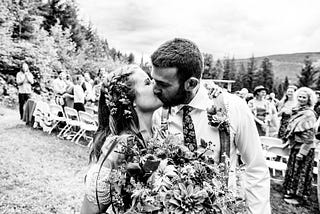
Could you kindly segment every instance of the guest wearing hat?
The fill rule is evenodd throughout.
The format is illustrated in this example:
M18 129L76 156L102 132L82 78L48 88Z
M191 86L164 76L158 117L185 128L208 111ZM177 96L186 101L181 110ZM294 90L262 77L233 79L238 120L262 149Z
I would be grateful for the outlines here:
M254 117L258 131L260 136L266 136L270 122L271 111L272 109L269 102L265 99L267 93L267 89L264 86L260 85L254 88L254 98L248 102L248 104L254 116Z

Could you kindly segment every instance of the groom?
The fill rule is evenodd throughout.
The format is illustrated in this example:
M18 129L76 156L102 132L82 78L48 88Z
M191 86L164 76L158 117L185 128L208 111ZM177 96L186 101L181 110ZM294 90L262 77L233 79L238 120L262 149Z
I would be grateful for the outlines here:
M188 146L190 150L195 150L201 145L200 141L212 142L214 147L215 152L213 156L216 161L221 161L221 151L226 151L230 158L231 167L231 171L229 175L229 184L230 188L234 188L235 184L235 170L237 162L237 150L246 166L245 177L245 197L249 213L262 214L267 214L271 213L270 204L270 182L269 171L264 158L258 133L251 113L246 103L236 96L226 92L218 90L213 99L209 99L208 90L202 85L201 78L203 71L203 58L201 53L197 46L189 40L177 38L164 43L152 54L151 59L153 68L151 74L155 82L154 92L170 111L166 114L158 115L157 122L161 121L162 125L165 123L170 133L183 135L184 143ZM220 106L228 116L230 123L230 132L231 140L227 141L222 141L221 134L216 127L209 125L207 109L213 106Z

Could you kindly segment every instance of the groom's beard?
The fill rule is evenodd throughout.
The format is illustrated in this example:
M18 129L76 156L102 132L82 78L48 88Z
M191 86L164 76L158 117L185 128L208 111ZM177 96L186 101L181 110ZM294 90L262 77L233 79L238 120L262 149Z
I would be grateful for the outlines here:
M179 88L177 93L175 95L168 99L160 99L164 104L163 108L173 107L181 104L185 104L189 103L190 99L192 95L192 93L184 89L184 85L182 83Z

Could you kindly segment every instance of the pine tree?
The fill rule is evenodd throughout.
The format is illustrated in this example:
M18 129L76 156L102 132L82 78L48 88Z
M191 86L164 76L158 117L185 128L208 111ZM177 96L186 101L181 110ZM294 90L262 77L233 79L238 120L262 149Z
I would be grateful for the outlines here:
M263 85L265 87L270 91L271 91L273 87L273 83L274 75L272 69L272 64L268 58L264 58L261 64L261 65L260 69L256 72L255 77L255 86L259 85Z
M277 94L279 98L283 97L285 91L283 83L279 83L281 84L278 84L277 93L275 94Z
M223 64L223 80L228 80L230 79L231 71L231 62L229 58L228 57L224 59Z
M72 41L71 37L71 33L69 29L67 29L63 30L61 24L60 26L59 21L56 25L51 28L51 35L54 39L56 49L58 56L58 60L61 64L61 69L74 70L73 62L75 54L76 54L76 46L74 42Z
M253 55L249 60L247 64L247 72L245 76L244 77L244 87L248 89L249 91L253 91L254 87L255 87L254 82L254 76L257 69L256 66L256 61Z
M235 78L235 82L233 86L233 87L235 91L240 90L245 87L244 80L245 76L247 72L245 66L243 62L240 63L240 68L238 73L237 73Z
M135 57L133 53L130 53L128 57L128 63L130 64L134 63L135 59Z
M60 0L48 0L47 3L46 3L39 8L40 9L42 14L43 14L44 20L42 26L46 31L50 32L51 28L52 27L58 22L63 12L63 7L64 7Z
M223 74L223 65L220 59L218 59L215 64L213 68L212 67L211 78L214 79L221 79Z
M304 65L301 71L300 75L296 76L298 77L298 86L301 87L305 86L308 87L312 88L316 80L315 79L316 75L318 72L318 71L314 69L311 59L310 60L309 56L306 56L305 60L304 61Z
M235 62L235 58L233 57L230 62L230 67L229 80L235 80L237 72L237 70Z
M40 15L37 15L37 7L39 3L40 2L21 0L19 1L12 1L12 5L11 5L10 9L15 18L15 21L13 26L12 37L16 40L24 39L25 40L29 40L33 38L35 36L34 33L37 27L36 21L40 19Z
M203 77L201 78L206 79L212 79L213 75L212 74L213 62L213 58L212 54L204 53L203 52L204 64L204 68Z
M286 75L283 86L284 91L286 91L288 88L289 84L289 80L287 76Z

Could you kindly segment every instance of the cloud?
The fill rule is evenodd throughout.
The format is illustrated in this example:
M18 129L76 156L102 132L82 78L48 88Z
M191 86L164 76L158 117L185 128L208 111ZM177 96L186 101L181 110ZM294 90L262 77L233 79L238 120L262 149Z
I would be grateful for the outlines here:
M234 1L230 0L221 1L217 0L126 0L108 1L98 0L92 1L78 0L81 16L91 21L101 35L107 38L111 46L124 52L147 56L164 41L177 37L186 37L197 43L203 52L211 53L215 57L234 56L238 58L249 57L253 54L257 56L282 53L318 51L320 22L318 18L318 11L320 11L320 1L316 0L303 1L299 0L265 0L261 1L249 0Z

